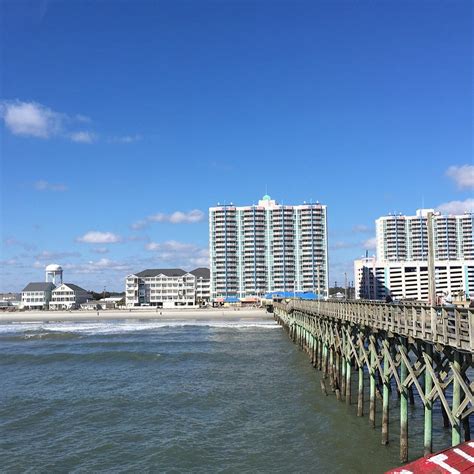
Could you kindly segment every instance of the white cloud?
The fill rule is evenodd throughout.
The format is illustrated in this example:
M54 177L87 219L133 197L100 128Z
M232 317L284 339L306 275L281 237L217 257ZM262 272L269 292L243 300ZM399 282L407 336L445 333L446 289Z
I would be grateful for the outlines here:
M0 101L0 116L4 121L7 128L12 134L22 136L29 136L37 138L46 139L59 136L79 143L93 143L97 138L95 134L89 131L69 131L68 128L75 123L89 123L90 119L83 115L77 114L72 116L54 111L44 105L34 102L24 102L18 100L14 101Z
M152 222L168 222L173 224L190 223L198 223L204 219L205 215L201 210L195 209L187 212L177 211L170 214L163 213L159 213L149 216L144 219L137 221L131 225L131 229L137 230L142 229L146 227Z
M159 213L148 217L147 219L152 222L169 222L174 224L185 223L195 223L203 220L205 214L201 211L196 209L188 212L176 211L170 214Z
M74 274L92 274L101 273L105 271L113 271L123 273L129 273L132 268L129 264L115 261L106 258L102 258L97 261L89 261L85 263L73 264L69 264L63 265L63 269Z
M186 268L192 266L209 266L209 252L207 248L203 248L191 243L186 243L170 240L162 243L150 242L145 245L146 250L156 253L157 260L166 264L171 264L175 266Z
M88 143L88 144L92 143L96 140L97 136L93 133L88 131L76 131L78 132L73 132L69 134L69 138L73 141L77 143Z
M15 135L30 136L46 139L59 133L62 127L64 116L40 104L33 102L9 101L3 101L0 105L0 111L5 124L9 131Z
M450 166L446 172L446 175L454 180L459 189L467 189L474 188L474 165L464 165L462 166Z
M452 201L440 204L436 209L443 214L462 214L466 212L474 212L474 198L470 198L463 201Z
M368 239L363 242L363 248L367 250L372 250L376 249L377 244L377 240L376 237L373 237Z
M116 243L122 240L120 236L116 234L109 232L90 231L82 236L76 238L76 241L84 243L97 244Z
M38 191L48 191L59 192L63 192L68 190L67 186L63 184L56 184L50 183L44 180L39 180L34 183L34 188Z

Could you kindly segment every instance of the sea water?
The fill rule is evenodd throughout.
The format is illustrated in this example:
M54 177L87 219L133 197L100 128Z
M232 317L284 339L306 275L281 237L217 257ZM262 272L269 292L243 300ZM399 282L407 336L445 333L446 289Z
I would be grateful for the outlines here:
M133 321L3 324L0 328L0 471L5 472L273 472L378 473L399 464L396 441L389 447L380 446L380 431L370 429L367 418L358 418L332 395L326 397L321 391L318 372L312 368L306 356L276 323L268 319L254 322L223 321L179 322Z

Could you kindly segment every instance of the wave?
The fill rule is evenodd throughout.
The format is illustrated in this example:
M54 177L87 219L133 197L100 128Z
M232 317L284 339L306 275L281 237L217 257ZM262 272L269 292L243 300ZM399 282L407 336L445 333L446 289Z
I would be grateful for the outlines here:
M242 330L255 329L278 329L282 327L272 321L224 321L202 320L146 321L127 320L123 321L113 321L90 323L77 322L73 323L69 322L61 323L17 323L0 325L0 336L3 340L8 335L21 333L23 339L73 339L79 336L110 335L152 331L169 328L193 327Z

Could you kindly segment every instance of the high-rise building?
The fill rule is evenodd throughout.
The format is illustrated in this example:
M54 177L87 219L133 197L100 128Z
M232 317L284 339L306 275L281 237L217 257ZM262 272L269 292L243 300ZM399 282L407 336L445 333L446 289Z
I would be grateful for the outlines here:
M277 291L288 292L314 292L327 295L328 283L327 225L326 206L321 204L281 205L266 195L255 205L239 207L231 204L211 207L209 211L211 278L211 298L240 298L260 296L267 292Z
M428 280L428 214L432 213L431 239L433 243L435 288L438 296L448 292L461 298L474 296L474 214L468 213L457 215L443 215L431 209L420 209L414 216L396 215L383 216L376 220L377 256L354 261L356 298L382 299L389 293L398 298L428 300L429 285Z
M431 209L423 209L417 211L415 216L395 215L383 216L376 220L377 252L377 260L381 262L389 261L422 260L428 260L428 241L427 218L429 212L433 212L433 231L434 255L436 260L462 260L474 259L474 214L470 213L459 215L442 215Z

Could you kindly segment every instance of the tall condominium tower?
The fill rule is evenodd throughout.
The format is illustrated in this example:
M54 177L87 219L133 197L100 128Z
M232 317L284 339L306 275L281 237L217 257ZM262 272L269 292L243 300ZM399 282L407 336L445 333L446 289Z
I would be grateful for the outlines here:
M211 298L243 297L258 296L270 291L311 291L327 295L328 283L327 227L326 206L318 203L293 206L278 204L266 194L257 205L238 207L231 204L209 208L211 279Z
M428 213L433 213L431 232L434 255L434 282L437 295L441 296L446 291L460 298L474 296L474 214L468 213L457 215L443 215L431 209L423 209L417 211L415 216L393 215L381 217L376 220L377 257L361 259L354 262L356 289L356 297L374 299L383 299L390 291L395 297L422 300L428 300L429 285L428 276Z
M442 215L431 210L417 210L416 216L394 215L385 216L376 220L377 250L377 258L379 262L412 260L419 261L428 259L428 241L427 218L428 212L433 212L433 231L434 253L436 260L474 260L474 214L468 213L461 215Z

